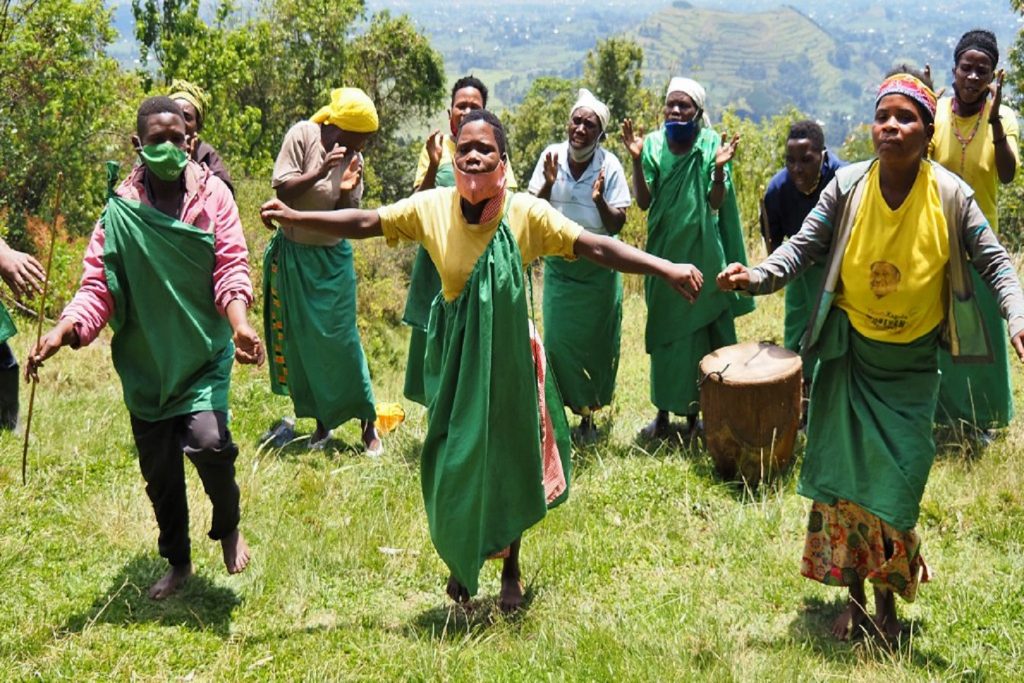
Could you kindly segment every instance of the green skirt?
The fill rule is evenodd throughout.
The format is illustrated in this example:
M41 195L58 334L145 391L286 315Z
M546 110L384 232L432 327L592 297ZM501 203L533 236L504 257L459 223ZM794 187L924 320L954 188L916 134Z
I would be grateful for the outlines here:
M797 491L801 495L831 506L842 500L852 501L900 531L916 526L921 501L935 453L932 425L939 385L937 329L906 345L869 340L853 329L845 312L834 307L826 320L819 342L820 356L811 391L806 448Z
M268 245L264 260L264 313L265 335L272 345L269 365L273 393L291 396L297 417L312 417L320 420L329 430L353 418L370 421L376 420L375 405L368 367L358 334L356 311L356 282L351 247L346 240L334 246L313 246L299 244L286 239L279 231Z
M650 373L651 401L659 409L682 415L696 415L699 411L699 364L705 355L719 348L737 343L733 314L728 308L709 324L689 335L672 342L655 347L650 350L651 366Z
M407 399L426 406L427 402L423 376L423 368L427 342L426 334L432 302L441 290L441 283L439 275L428 253L423 247L419 246L414 260L403 320L411 329L403 393Z
M1014 415L1009 359L1007 330L996 300L988 287L975 271L971 269L975 294L994 356L993 362L984 364L956 364L947 350L939 349L939 368L942 373L937 410L935 416L935 422L957 425L964 423L982 428L998 428L1007 426Z
M785 292L784 347L795 352L799 352L801 340L807 328L810 316L816 305L820 293L825 272L824 266L814 264L798 278L786 285Z
M584 260L570 261L557 257L549 257L545 259L543 305L544 343L551 366L566 405L579 414L583 408L596 409L610 404L614 392L619 360L622 307L622 281L619 273Z
M450 303L437 296L430 316L424 378L428 399L428 428L421 456L421 484L431 537L437 551L453 575L473 596L478 590L479 572L487 557L502 550L545 516L547 509L567 499L569 489L549 504L544 488L537 376L531 346L524 280L519 249L504 219L459 297ZM545 393L566 484L571 478L569 431L559 394L548 372Z

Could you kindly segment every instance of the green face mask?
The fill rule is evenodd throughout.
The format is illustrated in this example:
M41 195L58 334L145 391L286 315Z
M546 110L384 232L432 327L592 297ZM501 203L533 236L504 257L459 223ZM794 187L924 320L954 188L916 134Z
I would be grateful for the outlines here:
M139 154L145 166L160 179L166 181L174 181L180 177L188 161L187 153L169 141L160 144L143 146Z

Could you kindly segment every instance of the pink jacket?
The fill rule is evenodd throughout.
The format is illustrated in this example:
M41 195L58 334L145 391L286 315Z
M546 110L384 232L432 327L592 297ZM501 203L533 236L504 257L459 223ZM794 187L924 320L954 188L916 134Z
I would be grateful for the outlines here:
M253 299L247 248L237 207L230 191L220 179L212 175L206 167L190 161L184 172L186 194L183 204L181 220L202 230L214 233L215 264L213 275L213 302L222 315L231 300L240 299L249 307ZM114 303L105 278L103 258L105 239L102 221L97 221L83 260L84 269L79 289L62 314L61 319L69 318L74 321L81 345L90 344L113 315ZM115 192L119 196L149 205L143 183L144 166L136 166Z

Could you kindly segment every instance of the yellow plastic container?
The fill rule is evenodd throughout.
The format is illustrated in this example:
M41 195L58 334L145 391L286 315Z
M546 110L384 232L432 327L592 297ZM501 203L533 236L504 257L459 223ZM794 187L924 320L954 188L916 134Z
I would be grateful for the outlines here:
M379 433L386 434L392 431L405 420L405 412L401 405L397 403L381 403L376 406L377 418L375 425Z

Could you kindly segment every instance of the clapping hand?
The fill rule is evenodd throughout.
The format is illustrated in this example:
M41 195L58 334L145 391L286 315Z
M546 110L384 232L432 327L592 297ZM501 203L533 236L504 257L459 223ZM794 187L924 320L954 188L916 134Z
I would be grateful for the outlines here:
M723 169L726 164L732 160L737 150L740 139L739 134L734 134L731 140L727 140L727 133L721 133L721 144L716 153L715 162L717 169Z
M605 178L604 167L599 172L598 176L592 186L592 200L596 203L602 198L605 182Z
M543 163L543 172L546 185L550 187L553 186L557 179L558 171L558 153L546 152Z
M336 143L332 149L327 152L319 170L319 175L321 178L325 177L330 173L332 169L340 165L347 153L347 148L343 147Z
M644 136L642 128L638 126L635 132L631 119L627 118L622 121L622 141L634 159L639 159L642 153Z
M343 171L340 183L340 191L347 194L360 185L363 168L360 155L355 154Z
M435 168L439 166L442 155L444 136L439 130L434 130L428 137L426 143L426 149L430 165Z

